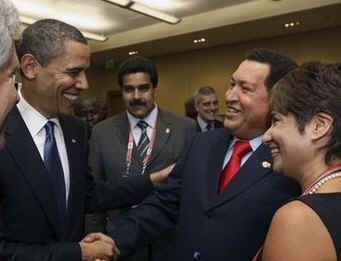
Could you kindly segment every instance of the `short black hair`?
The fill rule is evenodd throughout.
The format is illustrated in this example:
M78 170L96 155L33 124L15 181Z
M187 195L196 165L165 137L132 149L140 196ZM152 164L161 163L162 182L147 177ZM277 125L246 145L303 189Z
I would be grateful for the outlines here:
M325 147L327 151L325 159L327 165L334 156L341 157L341 64L323 64L316 62L302 65L288 74L276 84L271 93L270 106L271 110L275 111L284 115L292 114L297 122L298 129L300 133L304 133L305 127L315 115L322 112L328 114L334 119L333 124L333 128L328 142Z
M296 68L297 68L297 64L294 60L287 56L272 50L263 48L255 48L248 53L245 58L247 60L254 61L270 65L270 72L266 80L265 79L265 84L268 90L271 90L274 85L278 81L289 72Z
M122 88L123 82L123 77L128 74L134 73L138 73L140 72L149 74L151 81L153 85L153 88L156 88L158 83L158 74L157 69L155 65L151 60L144 57L138 56L133 56L122 62L119 67L118 72L118 83Z
M29 54L33 55L42 66L48 65L51 60L58 57L65 55L65 40L71 40L76 41L87 45L87 40L78 29L73 26L58 20L52 19L42 19L28 26L22 33L19 42L17 50L19 61L25 54Z

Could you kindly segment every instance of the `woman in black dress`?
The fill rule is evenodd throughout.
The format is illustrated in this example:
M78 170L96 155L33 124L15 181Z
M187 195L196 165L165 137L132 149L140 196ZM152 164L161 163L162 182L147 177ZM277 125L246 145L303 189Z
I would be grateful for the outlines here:
M302 196L286 204L275 213L270 226L261 256L263 261L286 261L290 260L305 261L327 261L341 260L341 64L329 64L311 63L302 66L285 76L272 90L271 103L272 116L270 129L263 135L263 142L270 148L273 159L273 167L276 172L291 177L300 183L303 192Z

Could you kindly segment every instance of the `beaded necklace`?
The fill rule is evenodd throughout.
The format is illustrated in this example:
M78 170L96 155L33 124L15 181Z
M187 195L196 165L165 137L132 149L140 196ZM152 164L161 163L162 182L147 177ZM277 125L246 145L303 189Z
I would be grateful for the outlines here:
M341 173L336 173L340 171L341 171L341 164L340 164L327 169L327 170L322 173L312 184L305 189L302 195L313 194L317 192L320 188L323 185L327 182L331 180L336 178L341 177Z

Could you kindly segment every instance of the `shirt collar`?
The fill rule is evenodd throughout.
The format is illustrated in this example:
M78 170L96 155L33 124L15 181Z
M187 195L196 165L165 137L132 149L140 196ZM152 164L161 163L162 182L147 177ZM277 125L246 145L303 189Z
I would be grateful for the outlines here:
M137 124L140 120L144 120L148 125L149 127L154 128L156 124L156 121L158 113L158 108L156 104L155 106L151 112L144 118L143 119L137 118L131 114L131 113L127 111L127 116L131 127L132 125L134 129L135 128Z
M252 149L252 151L258 150L257 149L262 143L262 136L264 135L259 135L261 136L258 136L250 140L249 141L250 145ZM231 141L230 147L232 148L237 140L241 140L239 138L235 137L234 136L232 143Z
M207 130L207 127L208 123L201 118L199 114L197 116L197 121L202 131L203 130Z
M26 101L21 92L21 88L20 87L18 91L20 99L17 105L17 107L29 131L32 137L36 136L41 130L44 127L48 120L53 121L59 128L61 127L58 118L54 118L48 119L44 116Z

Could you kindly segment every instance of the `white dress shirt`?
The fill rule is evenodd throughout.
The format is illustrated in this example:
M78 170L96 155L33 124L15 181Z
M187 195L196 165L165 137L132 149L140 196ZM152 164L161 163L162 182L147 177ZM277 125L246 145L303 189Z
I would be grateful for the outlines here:
M148 125L147 130L147 135L150 141L152 136L153 130L156 126L157 117L158 113L158 108L156 104L154 108L144 119L141 119L137 118L127 111L127 112L128 119L130 126L132 126L132 130L135 144L137 145L140 139L142 132L141 128L137 126L137 123L141 120L145 121Z
M262 143L262 135L250 140L249 141L250 145L252 149L251 151L245 154L242 158L241 163L241 167L253 153ZM223 170L230 159L232 155L233 149L233 147L237 140L240 140L236 138L234 138L230 144L226 154L222 168Z
M29 131L38 150L42 160L44 163L44 148L46 136L46 131L44 127L48 120L55 122L54 133L56 142L63 170L66 189L66 204L68 199L69 194L70 182L70 176L69 165L65 143L63 134L61 126L58 118L54 118L48 119L39 112L28 103L23 97L20 89L19 91L20 101L18 102L17 107Z
M207 127L209 124L200 117L200 115L197 116L197 121L200 127L201 131L201 132L205 132L208 131ZM215 127L213 123L209 125L211 125L210 131L211 129L212 131Z

